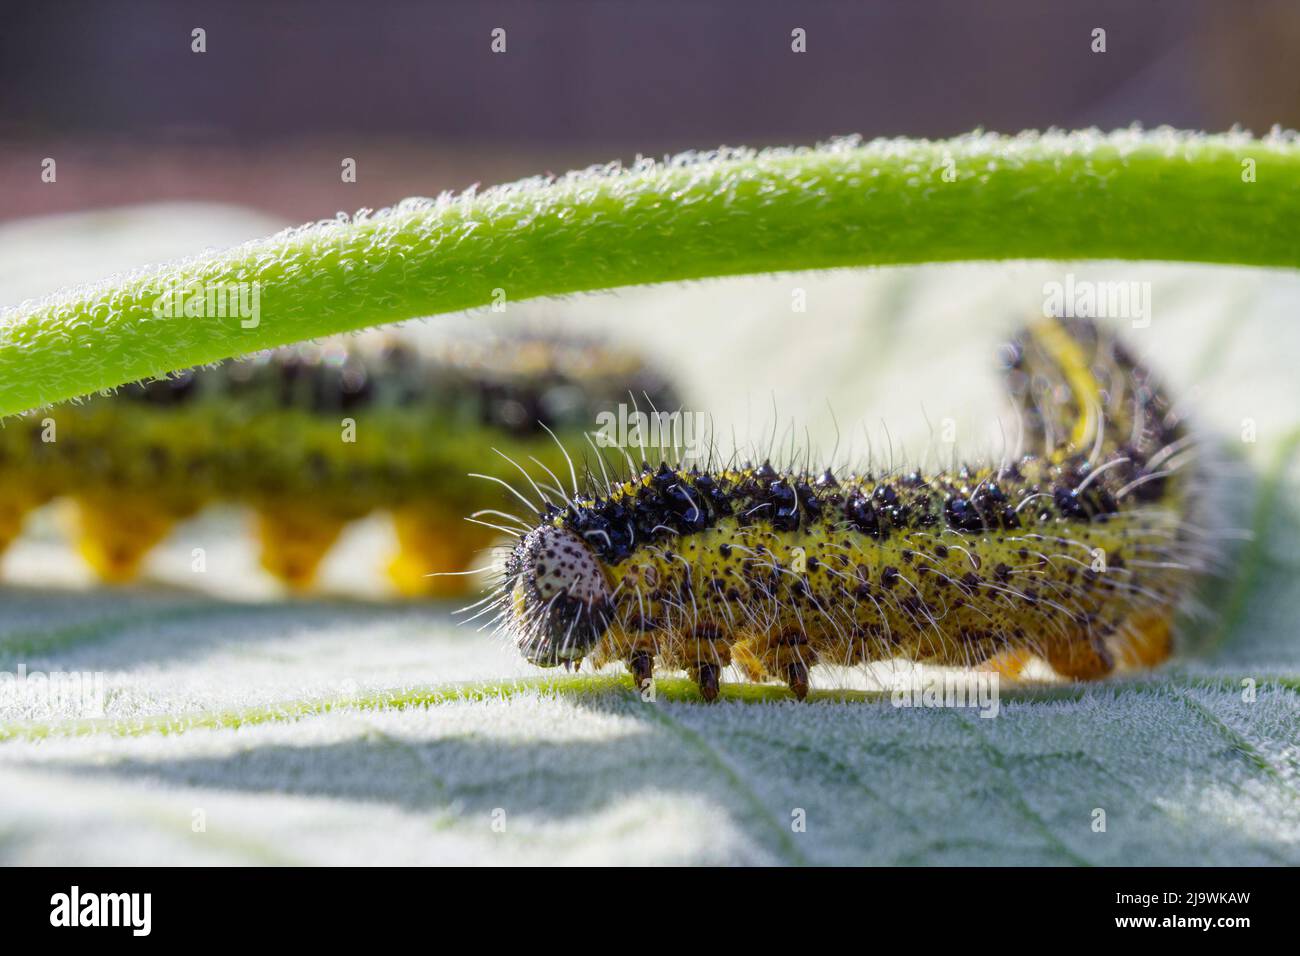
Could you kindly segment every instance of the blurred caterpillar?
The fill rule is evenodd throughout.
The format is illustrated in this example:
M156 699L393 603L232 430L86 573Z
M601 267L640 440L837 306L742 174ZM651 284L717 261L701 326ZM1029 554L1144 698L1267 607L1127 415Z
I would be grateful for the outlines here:
M833 474L771 467L645 467L614 479L588 478L588 491L541 501L501 566L488 606L528 660L541 666L622 660L642 688L656 665L688 671L707 700L718 696L721 671L733 663L749 680L782 679L800 699L807 694L812 664L850 665L889 659L990 668L1014 677L1035 657L1068 679L1094 680L1121 668L1155 665L1171 654L1174 614L1205 564L1206 536L1194 521L1201 508L1192 434L1155 378L1111 333L1086 320L1045 320L1022 331L1011 344L1006 370L1028 453L944 473Z
M77 548L105 582L133 579L144 556L177 522L216 500L250 506L256 513L262 565L292 589L308 588L322 559L347 523L378 509L392 512L401 550L389 568L393 581L404 594L440 595L461 592L468 578L428 573L467 568L496 532L463 516L496 506L503 490L468 473L514 471L487 451L494 446L511 459L564 468L557 441L580 441L600 411L633 393L670 406L675 401L666 382L634 356L590 341L525 335L502 339L464 335L427 354L390 341L381 349L350 339L286 348L125 388L58 409L31 413L0 425L0 553L19 533L26 513L56 496L74 500Z

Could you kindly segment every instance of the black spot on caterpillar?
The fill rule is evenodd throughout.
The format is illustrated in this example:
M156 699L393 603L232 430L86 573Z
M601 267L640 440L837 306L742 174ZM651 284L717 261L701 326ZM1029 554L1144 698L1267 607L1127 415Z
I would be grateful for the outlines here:
M528 661L544 666L622 659L641 685L657 665L689 671L707 700L717 696L721 671L733 663L750 680L782 678L801 699L808 691L809 668L819 663L849 665L888 659L991 668L1012 676L1037 657L1066 678L1093 680L1122 667L1152 666L1171 653L1174 612L1203 567L1191 432L1154 376L1111 333L1086 320L1046 320L1023 330L1005 351L1005 371L1030 453L941 473L843 474L759 466L645 467L613 479L590 479L588 492L541 503L542 514L505 557L489 605Z
M556 441L581 441L599 412L634 396L671 408L676 402L668 382L633 355L588 339L521 334L507 338L463 334L430 351L386 339L382 348L351 338L280 349L163 379L126 385L116 393L7 421L0 429L0 553L20 531L26 513L54 497L75 501L77 547L104 581L132 579L144 555L180 520L216 500L248 506L256 512L264 566L292 588L305 588L346 523L376 510L392 511L401 547L389 570L398 589L407 594L460 594L469 579L458 576L429 576L428 571L464 570L494 539L495 529L464 520L468 512L490 525L501 519L481 512L499 507L506 491L469 473L514 474L513 467L495 456L485 464L486 449L554 471L566 467Z

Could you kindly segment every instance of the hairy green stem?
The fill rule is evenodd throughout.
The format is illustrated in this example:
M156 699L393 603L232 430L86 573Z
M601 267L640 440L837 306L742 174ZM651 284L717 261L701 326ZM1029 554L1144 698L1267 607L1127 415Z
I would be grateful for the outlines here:
M633 285L749 273L927 262L1032 258L1173 260L1300 267L1300 143L1292 133L1258 139L1242 134L1203 136L1163 130L1151 132L979 135L938 142L899 140L834 144L816 149L725 153L535 181L429 202L407 202L381 214L307 228L25 305L0 317L0 416L181 368L332 333L507 301ZM179 289L206 292L242 288L255 314L245 319L207 303L194 314L168 315L158 299Z

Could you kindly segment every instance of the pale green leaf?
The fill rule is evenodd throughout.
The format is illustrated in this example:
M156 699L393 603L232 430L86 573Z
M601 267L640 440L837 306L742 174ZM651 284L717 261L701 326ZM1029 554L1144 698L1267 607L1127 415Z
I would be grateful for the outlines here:
M1222 470L1220 507L1254 537L1226 555L1224 574L1206 593L1209 610L1184 628L1192 652L1151 676L1083 688L1062 685L1006 690L994 720L970 710L893 708L887 694L827 693L802 706L771 692L738 689L714 706L698 704L684 683L664 682L658 703L644 704L616 674L556 677L531 670L500 640L452 622L450 605L391 605L373 592L386 539L380 522L365 524L331 561L326 584L336 596L292 603L271 597L231 516L218 515L185 527L153 557L147 583L122 593L92 589L46 518L5 560L0 603L0 669L103 671L109 693L105 718L89 724L51 703L0 708L0 862L15 863L667 862L965 864L1300 864L1300 462L1296 457L1300 281L1290 273L1204 267L1010 264L735 280L536 306L536 313L583 327L616 328L684 376L691 404L741 428L777 410L826 453L834 442L833 407L845 446L869 423L877 456L884 416L896 454L933 455L926 423L952 417L972 454L998 443L998 397L990 356L999 336L1041 306L1043 281L1065 274L1152 282L1152 327L1127 333L1232 452ZM97 227L117 255L156 224L132 229L129 218ZM188 571L191 545L210 545L210 571L200 582ZM809 311L791 316L791 289L805 289ZM1243 418L1255 421L1258 442L1240 442ZM54 259L67 235L44 236ZM1106 832L1093 832L1096 809L1105 810ZM65 228L84 237L91 225L73 221Z

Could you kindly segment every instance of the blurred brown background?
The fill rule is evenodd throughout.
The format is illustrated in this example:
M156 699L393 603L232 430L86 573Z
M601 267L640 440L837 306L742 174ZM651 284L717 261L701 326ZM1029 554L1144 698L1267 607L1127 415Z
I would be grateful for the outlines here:
M1164 123L1219 131L1237 122L1260 133L1275 123L1300 126L1300 5L1290 0L1111 0L1082 3L1075 0L919 0L869 3L688 0L463 0L393 3L310 0L51 2L5 0L0 28L0 219L172 199L234 201L292 220L308 220L421 194L611 159L727 144L810 143L834 134L946 136L980 126L995 130ZM40 161L48 155L58 161L57 184L40 182ZM341 158L357 159L358 182L340 182ZM1093 27L1107 29L1107 53L1090 51ZM191 29L206 29L207 53L191 53ZM807 31L807 53L791 53L791 29ZM491 53L491 30L506 29L507 53Z

